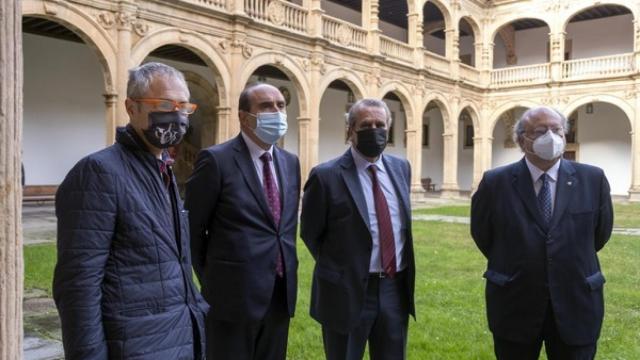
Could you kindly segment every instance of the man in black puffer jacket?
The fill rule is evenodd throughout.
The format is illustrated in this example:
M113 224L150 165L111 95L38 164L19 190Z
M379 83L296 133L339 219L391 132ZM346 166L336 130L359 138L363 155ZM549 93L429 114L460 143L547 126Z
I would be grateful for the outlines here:
M193 284L190 254L188 217L183 208L172 172L165 156L165 149L180 142L188 125L188 117L197 107L189 102L189 92L183 76L179 71L160 63L149 63L130 71L126 104L130 122L126 127L117 129L116 144L82 159L69 173L56 193L56 214L58 218L58 260L54 274L53 293L61 320L66 359L154 359L204 359L204 320L208 306Z

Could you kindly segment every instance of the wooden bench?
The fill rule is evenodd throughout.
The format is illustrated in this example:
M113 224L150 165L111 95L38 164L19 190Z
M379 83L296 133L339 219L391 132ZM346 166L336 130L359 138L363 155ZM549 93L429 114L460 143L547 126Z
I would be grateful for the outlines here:
M422 178L421 181L423 189L428 192L435 192L436 190L436 184L431 181L433 180L429 177L427 178Z
M32 185L28 186L25 186L23 190L23 203L37 203L41 204L47 202L53 202L55 199L55 194L57 190L57 185Z

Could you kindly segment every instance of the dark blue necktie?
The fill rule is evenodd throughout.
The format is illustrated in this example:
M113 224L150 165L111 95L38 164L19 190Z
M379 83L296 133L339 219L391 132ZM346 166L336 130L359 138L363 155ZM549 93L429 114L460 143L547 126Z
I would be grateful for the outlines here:
M552 205L551 192L549 182L549 177L545 172L539 177L542 182L542 186L537 196L538 206L541 213L546 223L550 222L552 215Z

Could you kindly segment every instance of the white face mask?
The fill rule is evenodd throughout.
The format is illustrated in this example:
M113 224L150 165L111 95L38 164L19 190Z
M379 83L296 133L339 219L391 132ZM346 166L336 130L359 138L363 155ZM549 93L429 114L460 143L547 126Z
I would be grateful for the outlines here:
M534 154L542 159L550 161L556 159L562 155L564 151L565 147L565 143L563 138L550 130L548 130L544 135L540 136L533 141L533 146Z

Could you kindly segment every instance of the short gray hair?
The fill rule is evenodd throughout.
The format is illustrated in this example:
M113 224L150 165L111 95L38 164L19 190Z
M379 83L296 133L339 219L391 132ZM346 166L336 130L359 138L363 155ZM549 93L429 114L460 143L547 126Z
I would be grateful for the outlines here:
M189 92L184 76L181 72L174 68L165 64L156 62L150 62L129 70L129 76L127 86L127 97L134 99L142 97L148 92L152 81L155 77L162 76L176 79L184 85L185 89Z
M531 108L524 112L520 118L514 126L513 131L513 141L519 144L525 132L525 124L533 118L535 118L539 116L543 113L547 115L552 114L559 118L561 122L563 130L566 134L569 130L569 124L567 119L561 112L554 108L545 106L539 106Z
M387 124L389 128L391 125L391 113L387 105L384 101L377 99L370 98L366 98L357 101L349 110L347 117L347 123L349 128L351 128L355 125L357 113L364 108L375 107L384 109L387 116Z

